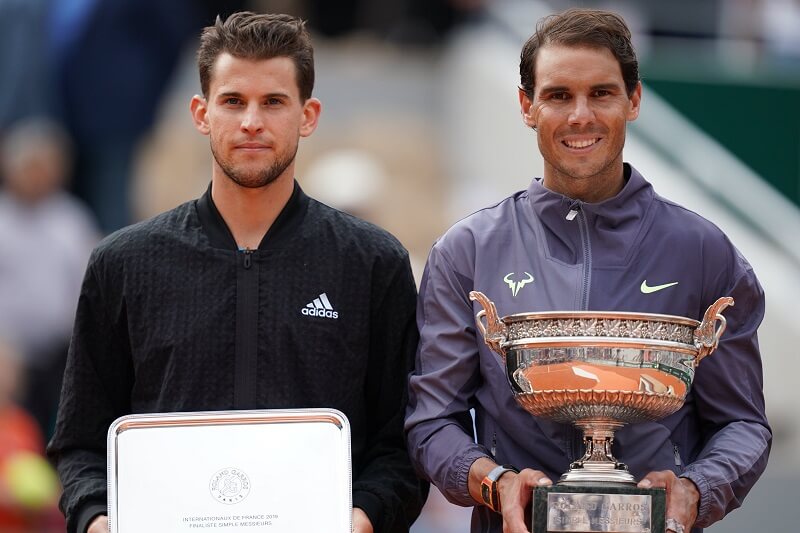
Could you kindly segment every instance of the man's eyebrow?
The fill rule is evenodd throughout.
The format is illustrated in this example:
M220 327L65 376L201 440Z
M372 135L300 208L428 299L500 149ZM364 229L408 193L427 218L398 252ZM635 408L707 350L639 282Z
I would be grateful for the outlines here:
M622 86L615 82L609 82L605 83L596 84L591 86L591 90L595 91L598 90L621 90ZM540 94L548 94L558 92L570 92L570 87L557 85L555 86L546 86L541 89Z
M620 90L623 88L618 83L612 82L597 84L591 87L592 90Z
M540 93L542 94L546 94L556 92L569 92L569 88L565 86L546 86L541 89Z
M217 97L219 98L232 97L236 97L241 98L243 94L237 91L226 91L218 94ZM268 98L275 97L288 98L290 97L288 93L278 92L273 92L262 95L261 98Z

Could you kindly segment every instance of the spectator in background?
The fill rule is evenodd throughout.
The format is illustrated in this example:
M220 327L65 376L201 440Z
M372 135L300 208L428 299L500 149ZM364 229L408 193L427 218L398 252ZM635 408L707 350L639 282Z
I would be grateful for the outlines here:
M44 434L48 435L54 422L67 348L84 269L89 255L99 236L89 212L83 205L63 191L65 177L68 173L70 157L69 141L65 134L56 124L43 119L33 119L17 123L0 142L0 180L3 186L0 192L0 296L0 333L13 341L20 349L28 386L23 396L23 404L37 420Z
M381 2L371 2L363 0L342 0L335 2L320 0L309 0L305 2L297 2L303 13L307 14L309 23L315 30L327 37L339 37L353 32L366 30L399 43L413 45L434 45L457 25L481 17L487 0L388 0Z
M14 403L15 397L21 383L21 371L19 357L11 345L0 339L0 531L7 532L35 531L39 533L59 527L62 531L64 526L57 509L58 483L55 473L43 457L44 441L35 421L26 411Z
M0 132L25 117L50 113L54 108L49 59L45 51L47 33L45 29L47 13L52 0L0 0L0 81Z

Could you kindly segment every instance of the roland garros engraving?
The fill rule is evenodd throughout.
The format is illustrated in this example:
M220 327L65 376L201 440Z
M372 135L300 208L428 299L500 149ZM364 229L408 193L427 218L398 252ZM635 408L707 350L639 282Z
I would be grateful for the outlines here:
M210 481L209 488L212 496L218 501L224 504L230 505L238 503L245 499L248 495L250 491L250 481L247 475L241 470L233 467L229 467L218 471L212 477Z

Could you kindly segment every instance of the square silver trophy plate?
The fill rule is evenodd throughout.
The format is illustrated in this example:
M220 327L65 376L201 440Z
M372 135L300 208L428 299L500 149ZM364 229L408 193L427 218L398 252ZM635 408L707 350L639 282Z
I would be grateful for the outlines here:
M207 531L234 533L262 532L291 533L322 531L333 533L350 533L352 525L352 479L349 423L341 412L329 409L298 409L129 415L118 419L111 425L108 435L108 514L111 533L173 533Z

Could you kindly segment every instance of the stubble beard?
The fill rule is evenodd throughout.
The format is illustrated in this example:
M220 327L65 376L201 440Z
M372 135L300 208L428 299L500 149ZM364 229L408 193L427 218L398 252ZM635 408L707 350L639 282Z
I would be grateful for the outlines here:
M587 168L583 168L579 165L572 165L561 160L558 156L554 155L551 158L545 157L540 145L540 151L547 163L549 163L556 175L557 179L564 181L581 181L589 179L595 179L599 176L607 174L621 155L623 151L625 142L624 135L622 141L616 152L612 156L603 161L598 162L594 167Z
M261 188L270 184L280 177L288 167L295 159L298 148L298 144L283 153L278 155L271 165L248 173L237 168L229 161L219 156L215 148L213 143L211 143L211 152L217 164L226 176L239 186L246 188Z

